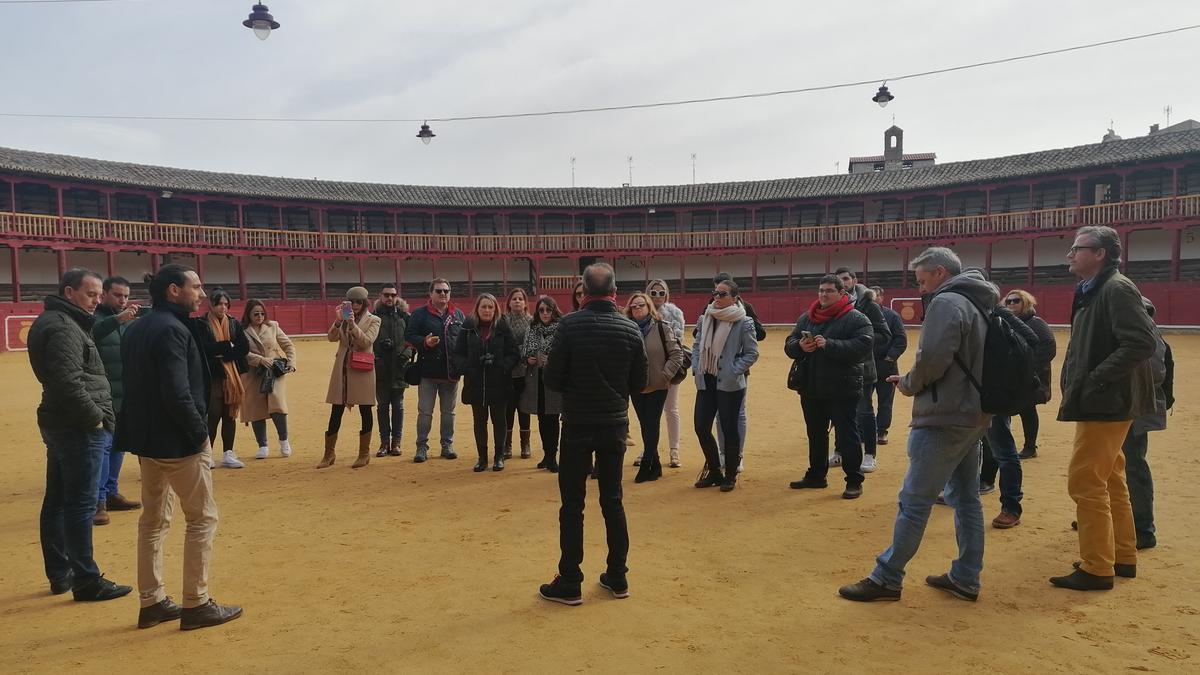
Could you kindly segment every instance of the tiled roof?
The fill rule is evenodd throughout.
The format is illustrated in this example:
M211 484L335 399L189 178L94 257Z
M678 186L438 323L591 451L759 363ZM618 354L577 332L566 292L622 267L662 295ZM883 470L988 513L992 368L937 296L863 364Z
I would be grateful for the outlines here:
M931 160L936 159L936 153L907 153L902 155L902 161L915 160ZM877 162L881 162L885 160L885 155L875 155L873 156L868 156L850 157L849 160L852 163Z
M419 186L284 178L180 169L0 148L0 172L36 177L65 179L108 186L234 197L388 207L420 207L466 209L613 209L849 198L871 195L954 188L958 186L1183 157L1200 161L1200 129L996 158L947 163L904 171L801 177L755 181L618 188L519 188Z

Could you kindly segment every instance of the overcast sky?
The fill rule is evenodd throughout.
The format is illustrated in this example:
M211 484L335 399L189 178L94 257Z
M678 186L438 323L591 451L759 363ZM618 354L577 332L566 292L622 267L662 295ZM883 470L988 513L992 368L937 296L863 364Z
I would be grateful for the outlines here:
M775 1L536 0L411 2L388 0L276 0L267 4L283 27L263 43L241 25L251 0L129 0L96 4L0 5L0 112L37 113L420 118L598 106L737 94L879 78L1200 23L1200 3L1094 0L958 2L934 1L822 3ZM189 168L311 178L421 184L531 186L571 185L570 158L574 155L579 186L616 186L629 180L627 156L634 156L632 181L638 185L692 182L691 152L698 182L760 179L833 173L850 155L879 154L892 116L905 131L906 152L936 152L941 163L1098 142L1112 118L1119 135L1143 135L1173 105L1172 121L1200 117L1200 90L1194 85L1200 38L1198 31L892 84L895 101L884 111L870 100L878 84L835 91L670 108L515 120L433 123L437 138L427 147L414 138L420 124L339 124L71 121L0 118L0 146Z

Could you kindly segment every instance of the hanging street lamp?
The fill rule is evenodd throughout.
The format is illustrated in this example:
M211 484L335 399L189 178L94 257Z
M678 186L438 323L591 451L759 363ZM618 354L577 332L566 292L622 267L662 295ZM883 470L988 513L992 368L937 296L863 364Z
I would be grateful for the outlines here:
M881 86L876 94L872 99L875 102L882 108L886 107L890 101L895 98L889 91L885 82Z
M420 138L425 145L429 145L431 141L436 135L432 131L430 127L427 123L423 123L416 137Z
M256 37L262 40L266 40L270 35L272 31L279 28L280 24L274 20L267 6L262 4L254 4L248 18L242 22L245 27L252 29Z

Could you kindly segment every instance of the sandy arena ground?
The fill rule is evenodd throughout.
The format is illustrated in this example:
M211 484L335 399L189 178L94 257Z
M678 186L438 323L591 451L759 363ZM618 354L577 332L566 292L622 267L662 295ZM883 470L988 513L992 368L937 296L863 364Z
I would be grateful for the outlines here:
M237 446L248 467L214 472L221 517L210 586L217 600L245 606L244 618L221 627L183 634L170 624L139 632L136 596L89 606L49 595L38 544L37 514L43 491L44 451L33 420L39 389L23 353L0 354L0 426L7 441L0 487L0 672L165 672L200 669L213 672L853 672L886 673L945 672L1049 673L1194 672L1200 667L1200 594L1195 573L1200 541L1185 530L1200 504L1195 484L1200 468L1195 449L1200 336L1171 336L1178 365L1178 405L1167 431L1151 435L1160 546L1143 554L1137 580L1119 580L1113 592L1084 594L1053 589L1045 578L1067 572L1077 553L1065 476L1071 425L1054 422L1057 400L1044 410L1040 458L1025 463L1025 514L1021 526L1005 532L988 527L983 593L978 604L965 603L923 585L924 575L944 572L955 551L951 511L937 506L900 603L860 605L837 598L837 586L863 578L890 537L898 488L905 470L904 443L910 400L897 396L897 424L860 501L842 501L839 489L800 493L786 487L803 473L807 448L797 397L784 387L783 331L771 331L752 381L746 472L733 494L692 488L701 455L685 421L684 466L655 483L635 485L627 468L625 503L631 527L630 600L615 600L595 583L606 551L592 482L587 517L584 606L571 608L538 600L536 590L556 572L558 495L554 477L534 469L535 460L514 459L503 473L475 474L469 415L458 415L458 460L412 465L416 392L408 394L403 458L374 459L366 469L350 470L358 415L348 415L336 466L316 472L328 410L322 403L334 347L325 342L302 341L290 392L295 456L256 461L249 427L239 428ZM135 584L136 512L112 514L112 525L95 529L95 555L107 577ZM183 520L179 511L167 546L168 590L179 599ZM139 496L137 460L127 462L121 483L124 494ZM987 519L998 513L998 493L984 498ZM686 387L681 406L688 421L695 391Z

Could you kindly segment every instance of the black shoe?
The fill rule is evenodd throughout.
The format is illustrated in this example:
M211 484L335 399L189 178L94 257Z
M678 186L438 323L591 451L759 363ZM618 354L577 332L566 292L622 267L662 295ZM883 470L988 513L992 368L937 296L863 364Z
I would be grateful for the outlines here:
M984 495L992 493L995 491L996 487L995 483L985 483L981 482L979 489L979 494Z
M1018 458L1022 460L1032 459L1037 457L1036 445L1031 447L1026 447L1018 454Z
M557 474L559 471L559 466L555 458L547 458L546 465L545 469L551 473Z
M493 462L492 470L498 472L504 470L505 466L504 459L498 455Z
M610 591L615 598L624 599L629 597L628 584L626 577L611 576L606 573L601 573L599 580L599 585Z
M72 590L74 578L73 572L68 572L67 576L60 580L50 582L50 591L52 595L60 595Z
M842 494L842 499L856 499L862 496L863 492L863 489L861 485L848 485Z
M634 483L641 483L656 480L659 476L654 476L653 466L652 462L645 461L641 463L634 479Z
M94 602L105 601L119 598L129 594L133 587L115 584L102 576L87 584L73 590L74 601L85 602Z
M1152 536L1150 537L1137 537L1136 548L1138 550L1152 549L1156 547L1156 538Z
M955 583L947 574L935 576L926 576L926 583L930 586L946 592L960 599L975 602L978 598L978 593L969 591Z
M139 612L137 627L142 630L166 622L180 619L182 608L168 597L158 603L150 606L141 608Z
M816 480L806 476L801 481L793 481L788 484L791 489L823 489L828 487L827 481L823 480Z
M1137 570L1136 564L1128 564L1114 563L1114 569L1116 576L1124 578L1136 578ZM1073 564L1073 568L1077 570L1081 570L1081 562L1076 560Z
M536 466L537 469L544 469L548 468L547 465L547 459L543 459L543 460L539 462Z
M487 471L488 467L486 460L479 460L473 468L473 472L483 472Z
M736 488L737 482L736 474L732 477L726 477L724 481L720 484L720 492L731 492Z
M719 486L724 482L724 478L721 472L711 472L701 478L694 484L696 488L706 488Z
M839 595L849 600L860 602L887 601L899 601L902 591L889 589L875 582L868 577L854 584L844 586L839 589Z
M377 452L375 456L379 458L387 457L389 453L389 446L385 445L381 445Z
M1081 569L1076 569L1070 575L1050 578L1050 583L1057 587L1083 591L1108 590L1113 589L1113 577L1098 576L1086 572Z
M656 480L662 477L662 466L660 458L656 454L654 458L653 457L651 472L652 470L652 476L651 480Z
M180 630L191 630L223 624L238 618L243 615L242 607L218 605L211 597L206 604L193 608L185 608L181 609Z
M589 478L592 480L598 480L598 474L594 464L589 473Z
M543 599L567 605L574 606L582 604L580 584L567 582L557 575L551 583L540 585L539 594Z
M1077 531L1078 529L1078 522L1076 521L1071 521L1070 526L1072 530Z
M413 463L424 463L427 459L427 451L425 450L418 449L415 454L413 459Z
M459 456L451 449L447 450L442 450L441 454L441 458L449 460L456 460Z

